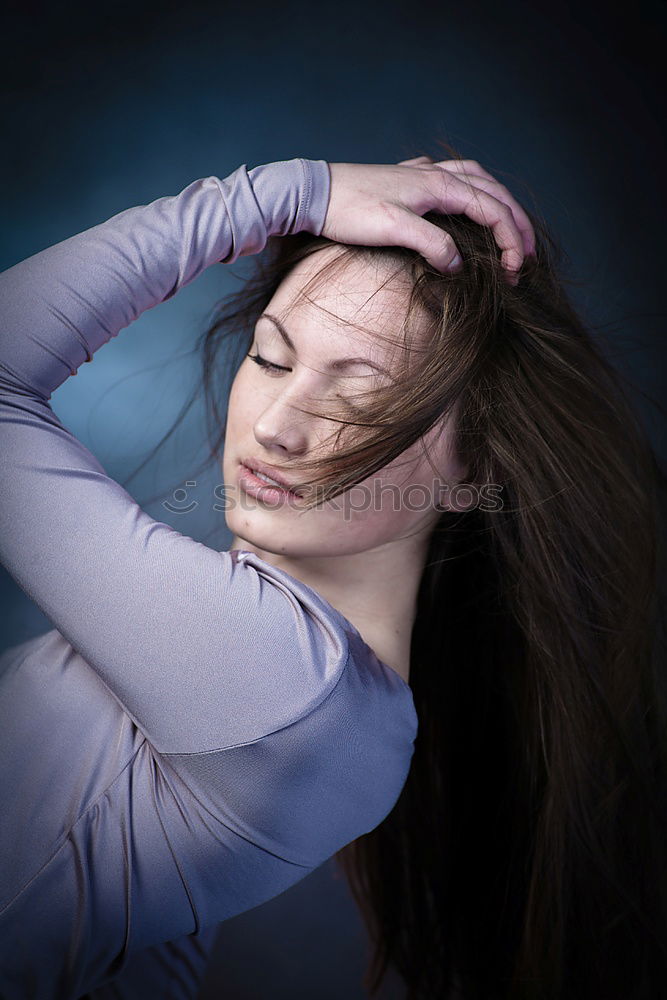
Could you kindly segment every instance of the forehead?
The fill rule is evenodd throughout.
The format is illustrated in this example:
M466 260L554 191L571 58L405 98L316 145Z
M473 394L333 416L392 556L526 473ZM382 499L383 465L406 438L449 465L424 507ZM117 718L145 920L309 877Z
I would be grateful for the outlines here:
M420 333L424 321L418 310L410 318L409 331L404 327L408 314L410 288L408 278L393 262L373 261L359 254L340 261L340 247L326 247L298 263L281 283L264 311L279 318L295 342L303 343L300 335L307 335L309 344L313 343L313 337L324 336L329 349L341 355L352 347L363 350L367 356L386 359L403 346L407 338ZM268 330L275 330L267 320L263 320ZM334 267L323 272L323 266L333 263Z

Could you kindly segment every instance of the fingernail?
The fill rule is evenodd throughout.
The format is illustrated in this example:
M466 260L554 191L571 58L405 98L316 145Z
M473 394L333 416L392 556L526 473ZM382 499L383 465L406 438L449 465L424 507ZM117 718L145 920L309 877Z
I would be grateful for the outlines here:
M454 271L459 269L462 265L462 260L461 255L457 253L453 259L449 262L448 269L450 271Z

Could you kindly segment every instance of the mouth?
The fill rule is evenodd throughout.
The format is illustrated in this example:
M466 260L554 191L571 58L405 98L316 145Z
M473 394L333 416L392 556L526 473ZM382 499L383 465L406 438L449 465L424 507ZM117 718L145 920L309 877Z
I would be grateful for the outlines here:
M252 468L243 461L239 465L239 485L246 493L259 499L274 503L288 500L296 502L301 499L301 495L295 490L290 488L288 484L273 477L259 468Z

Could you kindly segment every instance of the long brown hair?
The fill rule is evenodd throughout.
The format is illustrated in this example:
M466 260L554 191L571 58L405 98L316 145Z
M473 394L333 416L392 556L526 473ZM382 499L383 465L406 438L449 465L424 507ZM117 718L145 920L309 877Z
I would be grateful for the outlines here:
M340 246L341 255L316 274L317 282L354 260L390 266L409 280L411 292L405 335L409 338L411 316L431 317L429 351L409 350L397 383L369 394L362 430L313 481L329 498L372 474L412 444L457 402L455 444L471 483L498 485L503 504L478 503L466 511L444 510L431 538L412 635L410 681L420 724L410 774L396 805L380 826L338 851L336 858L365 919L373 950L364 985L375 994L390 964L406 982L408 1000L456 997L513 1000L572 1000L595 997L652 1000L667 989L667 698L661 606L664 575L664 476L621 375L604 356L566 295L561 251L541 219L530 213L537 237L536 257L526 258L517 287L507 284L491 231L463 216L428 212L426 218L452 235L465 263L456 276L437 273L418 253L404 248ZM228 386L237 364L219 361L223 342L246 354L257 318L294 265L331 242L303 233L271 240L238 291L225 298L201 340L212 455L219 456L223 445Z

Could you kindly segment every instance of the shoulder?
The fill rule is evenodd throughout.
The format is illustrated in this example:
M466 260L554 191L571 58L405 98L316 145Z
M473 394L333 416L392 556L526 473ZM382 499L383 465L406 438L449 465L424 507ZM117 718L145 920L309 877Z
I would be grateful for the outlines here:
M327 699L341 683L348 699L354 702L369 724L386 726L397 721L401 732L406 722L410 731L416 731L417 719L410 688L398 673L381 662L353 624L321 595L298 579L268 563L250 551L232 550L229 555L235 567L245 568L248 573L243 585L237 579L237 588L246 590L246 605L255 615L256 627L265 643L272 636L271 651L275 662L281 653L304 668L303 685L290 684L285 693L287 701L296 711L292 721L306 717ZM395 717L386 716L385 709L388 701L405 709Z
M250 553L241 553L234 558L239 568L245 564L256 588L271 587L265 596L271 604L279 593L289 610L298 634L289 641L297 644L314 672L299 689L275 690L275 699L289 710L278 713L268 705L255 739L227 747L213 754L169 755L170 762L179 769L214 813L222 811L228 824L232 815L240 835L287 861L313 868L352 840L376 827L394 807L409 772L418 722L410 687L393 671L380 662L349 621L310 588ZM286 609L267 608L267 612L284 621L288 617ZM279 655L280 645L276 643L272 655ZM281 725L275 725L278 714L282 715Z
M247 683L248 706L255 711L255 717L245 719L242 740L248 742L285 727L310 714L331 695L345 673L350 655L350 640L346 620L318 593L291 575L273 566L252 552L234 550L225 554L231 561L232 584L230 590L235 596L235 615L242 613L243 619L239 621L239 666Z

